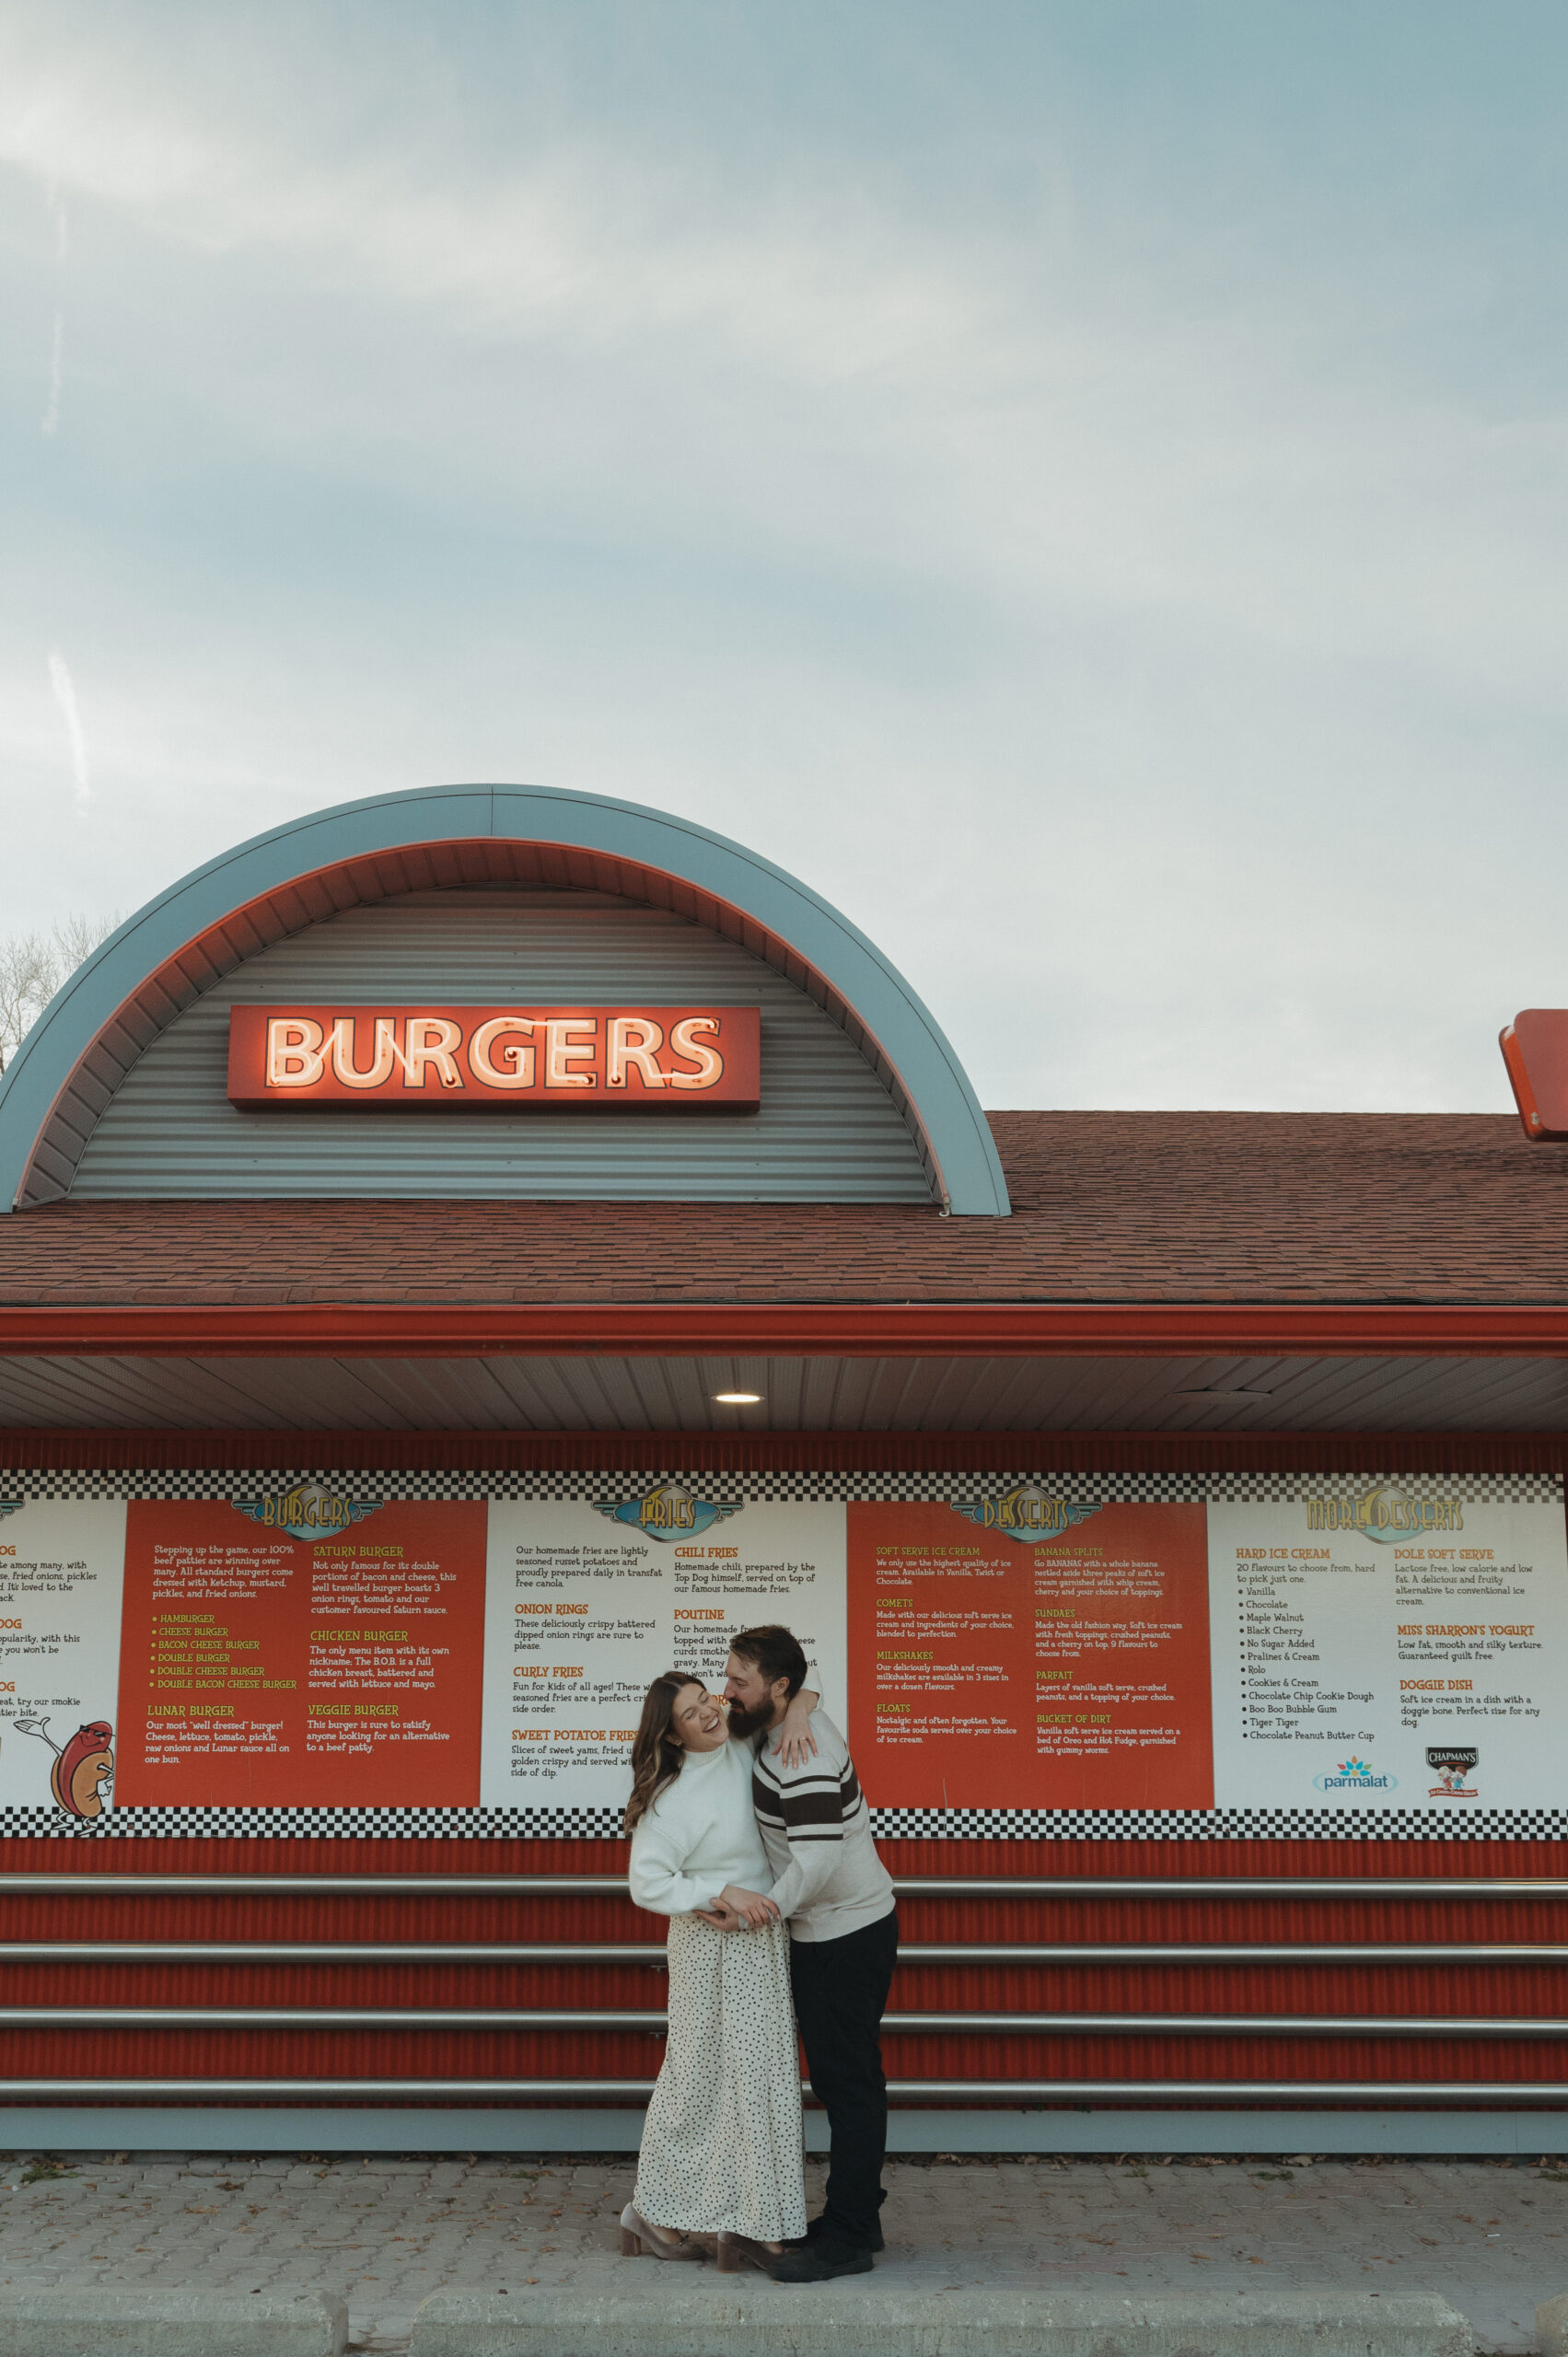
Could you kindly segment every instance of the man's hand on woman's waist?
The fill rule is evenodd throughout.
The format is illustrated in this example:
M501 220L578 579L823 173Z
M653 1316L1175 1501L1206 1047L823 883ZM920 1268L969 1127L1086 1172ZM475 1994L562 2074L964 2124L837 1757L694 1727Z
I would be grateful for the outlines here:
M692 1910L720 1930L761 1928L778 1918L779 1910L772 1898L729 1884L710 1906Z

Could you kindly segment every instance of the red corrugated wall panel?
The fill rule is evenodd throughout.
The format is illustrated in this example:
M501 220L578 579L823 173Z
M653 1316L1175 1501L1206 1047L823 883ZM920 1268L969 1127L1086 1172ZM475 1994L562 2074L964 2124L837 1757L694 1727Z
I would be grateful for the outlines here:
M1568 1875L1568 1843L898 1843L884 1845L894 1872L1074 1876L1083 1892L1042 1897L909 1895L900 1902L905 1944L973 1943L982 1953L960 1963L902 1963L892 1992L894 2011L1270 2015L1305 2019L1460 2015L1477 2021L1568 2017L1568 1973L1552 1959L1326 1960L1071 1960L1057 1950L1085 1942L1189 1948L1194 1944L1568 1944L1568 1900L1531 1896L1467 1897L1422 1888L1434 1878ZM90 1842L0 1842L0 1871L54 1871L56 1888L0 1896L2 1941L319 1942L338 1951L330 1963L254 1959L4 1961L0 2004L659 2009L661 1928L619 1894L462 1894L411 1880L405 1892L180 1893L69 1890L78 1873L553 1874L615 1871L624 1855L618 1844ZM662 2049L647 2029L122 2026L0 2029L0 2078L649 2078ZM1099 2080L1219 2081L1382 2082L1568 2084L1568 2042L1516 2038L963 2031L898 2032L888 2039L888 2068L898 2079ZM648 1962L377 1961L356 1954L367 1942L640 1942ZM1160 1895L1175 1877L1196 1875L1408 1876L1399 1896L1324 1892ZM1038 1960L989 1963L982 1951L998 1942L1040 1945ZM1104 1874L1145 1878L1147 1895L1098 1892Z

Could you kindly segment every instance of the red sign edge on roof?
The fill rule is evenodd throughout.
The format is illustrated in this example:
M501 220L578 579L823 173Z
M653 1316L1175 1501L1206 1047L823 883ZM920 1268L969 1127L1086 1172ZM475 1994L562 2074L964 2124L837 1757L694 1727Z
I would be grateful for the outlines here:
M1568 1010L1529 1009L1522 1011L1500 1032L1499 1042L1525 1134L1532 1143L1568 1142Z

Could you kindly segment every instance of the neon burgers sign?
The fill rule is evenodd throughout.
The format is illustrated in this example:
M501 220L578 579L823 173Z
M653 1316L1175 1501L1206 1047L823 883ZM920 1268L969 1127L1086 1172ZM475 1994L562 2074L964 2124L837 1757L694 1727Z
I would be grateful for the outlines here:
M320 1107L410 1110L756 1110L760 1094L760 1011L752 1006L234 1006L230 1016L227 1096L241 1109Z

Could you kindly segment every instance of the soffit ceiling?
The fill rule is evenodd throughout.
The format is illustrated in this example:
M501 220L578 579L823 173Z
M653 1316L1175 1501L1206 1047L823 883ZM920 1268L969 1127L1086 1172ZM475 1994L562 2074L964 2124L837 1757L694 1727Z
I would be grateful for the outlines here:
M1557 1359L1458 1357L832 1357L627 1356L370 1357L330 1355L37 1356L0 1358L0 1428L409 1432L563 1431L914 1433L1012 1432L1274 1433L1556 1433L1568 1426L1568 1365ZM757 1407L724 1407L717 1392L757 1391Z

